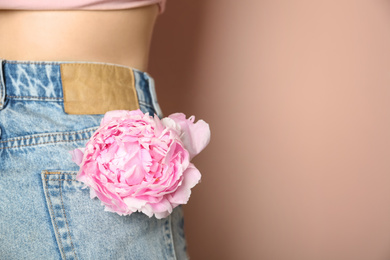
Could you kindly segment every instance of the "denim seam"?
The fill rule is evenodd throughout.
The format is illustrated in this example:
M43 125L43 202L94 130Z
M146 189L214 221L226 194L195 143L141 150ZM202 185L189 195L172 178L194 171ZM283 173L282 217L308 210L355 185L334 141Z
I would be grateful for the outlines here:
M66 64L99 64L113 66L117 66L121 67L128 68L142 72L142 71L136 68L123 65L114 63L103 62L83 61L38 61L18 60L5 60L6 63L17 64L28 64L47 65L60 65L65 63Z
M0 146L0 150L5 149L17 148L24 147L40 145L45 144L57 143L64 142L74 142L78 141L87 140L91 138L81 138L83 139L71 140L61 140L48 142L44 142L35 144L23 145L17 146L1 147Z
M63 182L64 181L59 181L59 188L61 201L62 209L65 219L67 230L69 237L69 238L72 248L75 258L78 259L76 254L72 240L71 233L70 235L69 225L65 211L65 209L63 201L63 197L61 185ZM63 179L59 179L57 180L61 180Z
M82 183L80 181L71 179L47 179L45 180L56 181L72 181Z
M47 174L57 175L61 174L66 175L75 175L78 173L72 173L68 172L70 173L64 172L47 172Z
M148 87L151 99L152 99L152 102L153 108L157 115L161 118L163 117L163 113L157 99L157 94L155 88L155 82L153 78L151 77L146 73L143 74L147 76L148 84L149 82Z
M61 174L66 175L77 175L77 173L66 173L58 171L56 172L48 172L47 174L53 175L57 175Z
M63 98L61 97L47 97L31 96L21 96L7 95L6 97L10 99L38 99L47 100L45 99L50 100L63 100Z
M81 134L90 132L95 131L96 131L98 127L95 128L87 130L85 130L78 132L79 131L68 133L59 133L45 134L41 135L39 134L32 136L24 137L20 137L7 139L3 141L0 141L0 143L3 143L17 141L31 139L39 137L50 137L62 135L66 135Z
M60 63L58 60L58 62L54 61L30 61L14 60L6 60L6 63L19 64L19 63L24 64L43 64L52 65L56 65Z
M47 192L46 197L49 202L50 206L50 214L53 218L52 220L52 224L54 224L56 232L55 231L55 235L58 241L56 242L60 244L59 245L61 249L60 251L62 256L66 259L66 257L64 253L64 249L62 243L62 242L59 236L59 232L55 215L49 192L48 181L48 179L44 178L45 182L45 189L43 189ZM45 171L45 176L47 175L48 171Z
M171 220L171 214L165 219L164 228L164 238L165 242L168 247L167 249L169 252L170 257L169 258L173 260L177 260L176 254L174 246L173 236Z
M146 106L153 109L154 111L155 109L152 105L147 103L143 101L139 101L139 104Z
M6 100L5 99L5 87L4 76L3 65L4 61L0 58L0 109L3 109Z
M171 234L171 240L173 255L175 260L177 259L175 245L173 236L174 234L173 235L172 224L172 216L170 213L169 218L169 230Z
M0 109L3 105L3 101L2 103L3 97L3 87L0 81Z

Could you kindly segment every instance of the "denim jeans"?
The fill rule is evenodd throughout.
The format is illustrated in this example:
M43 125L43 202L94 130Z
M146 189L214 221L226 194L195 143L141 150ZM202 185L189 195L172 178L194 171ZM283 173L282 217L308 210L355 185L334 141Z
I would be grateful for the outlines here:
M163 219L150 218L144 214L136 212L128 216L121 216L115 213L105 211L98 198L90 199L88 189L82 189L83 184L75 179L79 167L71 159L70 150L84 146L99 125L104 114L69 114L64 112L64 100L60 64L70 63L74 64L87 63L126 67L121 65L105 63L89 62L49 61L16 61L0 59L0 259L144 259L187 259L185 238L183 228L183 214L181 206L175 208L171 215ZM133 74L135 89L141 111L162 115L156 99L153 79L148 73L128 67Z

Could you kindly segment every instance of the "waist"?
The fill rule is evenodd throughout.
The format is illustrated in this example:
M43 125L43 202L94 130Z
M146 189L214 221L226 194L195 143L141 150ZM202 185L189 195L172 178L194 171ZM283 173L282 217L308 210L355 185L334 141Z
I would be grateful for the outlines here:
M156 114L161 118L162 114L157 101L153 78L146 72L121 65L95 62L53 61L20 61L0 59L0 152L9 149L24 147L32 147L50 144L67 143L89 139L100 123L104 113L111 110L124 109L130 110L138 109L151 115Z
M0 57L5 59L38 61L42 60L61 61L83 61L104 62L118 64L136 68L142 71L147 71L150 44L153 28L158 12L158 4L137 8L117 10L89 11L72 10L52 11L8 10L0 10Z
M129 110L140 109L151 114L162 115L156 96L154 79L147 73L134 68L116 64L85 61L32 61L6 60L0 58L0 111L7 108L8 104L20 101L61 102L65 113L70 114L103 114L111 110Z

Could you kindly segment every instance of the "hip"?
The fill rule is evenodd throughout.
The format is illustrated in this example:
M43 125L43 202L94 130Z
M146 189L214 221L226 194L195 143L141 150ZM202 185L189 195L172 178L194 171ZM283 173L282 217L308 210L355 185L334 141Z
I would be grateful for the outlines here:
M79 167L72 161L69 151L84 145L98 127L103 116L107 110L140 108L144 113L156 114L162 117L155 92L154 80L148 73L132 68L114 64L87 62L17 61L1 60L0 81L0 187L0 234L0 255L8 259L20 259L21 257L55 259L185 259L185 245L182 209L178 206L171 215L164 219L149 218L143 214L134 213L129 216L120 216L111 212L105 212L98 200L91 200L87 189L83 189L82 184L75 179Z

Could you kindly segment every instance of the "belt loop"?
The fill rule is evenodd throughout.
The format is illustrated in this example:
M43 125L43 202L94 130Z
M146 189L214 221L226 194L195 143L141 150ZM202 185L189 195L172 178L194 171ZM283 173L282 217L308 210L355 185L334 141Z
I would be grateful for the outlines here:
M157 97L157 96L155 88L155 82L153 78L146 72L144 72L144 75L148 80L149 89L153 105L156 112L159 117L162 118L163 116L163 114L158 102Z
M5 88L4 71L4 69L3 65L5 61L5 60L0 58L0 110L2 110L4 108L5 104L6 89Z

